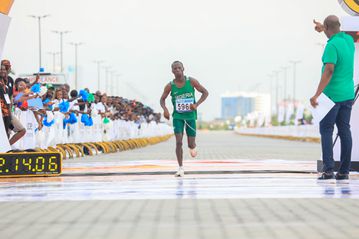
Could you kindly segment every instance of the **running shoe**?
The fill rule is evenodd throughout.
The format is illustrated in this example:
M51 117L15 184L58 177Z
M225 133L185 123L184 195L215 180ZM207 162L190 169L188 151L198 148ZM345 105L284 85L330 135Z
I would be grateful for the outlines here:
M190 154L192 158L195 158L197 156L197 152L196 148L192 149L189 149Z
M183 168L179 168L177 172L175 173L175 177L184 177L184 172Z

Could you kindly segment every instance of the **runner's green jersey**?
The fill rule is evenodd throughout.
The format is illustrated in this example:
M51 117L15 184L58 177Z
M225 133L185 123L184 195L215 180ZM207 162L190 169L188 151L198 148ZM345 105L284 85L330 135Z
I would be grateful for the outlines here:
M180 88L176 86L175 82L171 80L171 92L172 102L174 109L172 116L173 116L173 119L190 120L196 120L197 118L197 112L196 110L194 111L190 109L190 105L196 103L195 98L195 90L193 86L191 84L189 77L185 77L185 82L184 86Z

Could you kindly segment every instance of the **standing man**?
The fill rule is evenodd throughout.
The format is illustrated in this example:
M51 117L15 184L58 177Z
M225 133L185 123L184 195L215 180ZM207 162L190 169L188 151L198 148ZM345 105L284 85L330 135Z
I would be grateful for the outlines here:
M26 130L19 120L14 114L12 109L13 107L13 95L15 86L14 81L10 75L12 72L11 64L9 60L2 60L1 63L1 74L3 74L5 80L6 92L7 95L10 100L9 106L10 112L10 119L11 123L9 129L15 133L11 138L9 142L10 142L10 146L14 144L23 137L25 136L26 132ZM8 138L10 134L10 131L8 131ZM36 81L35 83L39 80L36 77Z
M9 90L9 97L12 98L14 85L14 81L12 77L10 75L12 71L11 66L11 64L9 60L2 60L1 63L2 70L6 72L7 75L6 84Z
M166 85L160 100L160 104L164 111L164 117L168 120L170 119L170 115L165 103L167 97L171 92L172 102L174 109L172 116L173 120L174 131L176 139L176 154L179 168L175 175L177 177L184 177L183 160L183 150L182 145L184 129L186 129L187 138L191 156L195 158L197 154L195 138L196 136L196 131L197 109L199 105L205 101L208 96L208 92L196 79L184 75L184 65L179 61L174 61L171 66L175 79ZM195 89L202 94L197 103L195 99Z
M318 106L317 99L322 92L336 104L323 119L320 123L320 128L323 162L323 173L317 180L331 180L335 178L339 183L349 179L349 174L351 161L352 141L350 126L350 122L353 100L355 98L353 74L354 68L354 54L355 48L353 38L340 30L340 23L338 17L331 15L325 19L324 24L314 21L315 25L315 30L319 32L323 31L329 39L325 48L322 60L323 64L321 80L316 93L310 100L311 105L314 107ZM337 126L341 144L340 166L337 174L334 177L333 141L333 135L334 125Z
M10 91L7 85L6 84L7 75L2 72L0 72L0 109L1 109L6 133L9 140L10 145L14 144L25 135L26 131L21 124L18 119L13 116L11 111L12 103L12 102L9 95ZM10 139L10 134L11 130L12 131L16 132L15 133Z

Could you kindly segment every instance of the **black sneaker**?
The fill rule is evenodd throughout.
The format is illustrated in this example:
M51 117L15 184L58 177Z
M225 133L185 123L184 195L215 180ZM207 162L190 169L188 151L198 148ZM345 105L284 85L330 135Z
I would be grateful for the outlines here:
M323 174L319 177L318 178L317 180L321 182L329 182L333 181L333 183L335 178L334 173L321 173Z
M337 183L349 183L349 175L347 174L341 174L337 173L335 177L335 178L337 181Z

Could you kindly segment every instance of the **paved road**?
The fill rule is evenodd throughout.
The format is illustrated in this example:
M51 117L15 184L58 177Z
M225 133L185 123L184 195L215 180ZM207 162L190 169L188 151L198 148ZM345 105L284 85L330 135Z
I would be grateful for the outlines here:
M0 220L1 230L0 238L5 239L15 238L30 239L54 238L65 239L97 239L101 238L152 239L158 238L209 239L233 238L278 239L300 239L304 238L313 239L343 238L348 239L357 239L359 234L358 209L358 201L343 199L337 200L307 199L225 199L183 200L128 200L106 201L37 202L30 204L26 203L0 204L2 215Z
M228 159L274 159L297 160L306 160L315 161L320 159L320 144L315 143L292 141L263 138L241 136L230 131L209 132L201 131L198 136L197 143L199 152L198 159L211 159L215 160ZM175 141L173 137L170 140L164 143L142 149L124 152L120 154L106 155L106 161L131 160L163 160L176 160L174 152L175 148ZM101 161L105 157L101 156L97 157L96 156L89 159L93 161ZM190 157L186 149L184 155L187 159ZM184 141L185 147L187 143Z
M153 173L172 170L176 167L173 153L174 145L173 139L161 144L137 150L93 157L66 161L66 175L57 178L15 179L0 179L0 239L81 238L93 238L160 239L164 238L189 239L229 239L236 238L271 239L292 238L325 239L358 238L359 232L359 174L354 174L349 185L329 184L318 184L315 179L316 175L310 172L316 161L320 156L319 144L266 139L239 136L228 132L201 132L199 139L200 156L196 161L187 159L186 164L189 171L196 172L203 170L204 174L187 174L184 179L178 179L168 174L159 174ZM264 173L265 169L299 169L297 173ZM211 170L239 171L244 169L254 172L250 173L210 174ZM83 174L87 171L106 173L98 176ZM140 174L127 174L132 171Z

